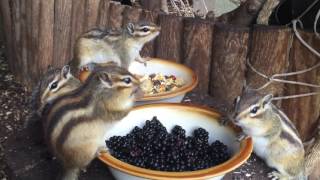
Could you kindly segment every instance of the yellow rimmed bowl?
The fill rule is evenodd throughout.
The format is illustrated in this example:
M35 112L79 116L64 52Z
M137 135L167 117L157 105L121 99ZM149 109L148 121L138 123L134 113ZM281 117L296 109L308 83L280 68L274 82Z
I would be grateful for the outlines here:
M99 156L100 160L108 165L111 172L116 179L125 180L158 179L168 180L173 179L222 179L223 176L241 165L248 159L252 151L252 141L250 138L239 142L236 141L236 135L237 129L232 126L221 126L218 121L220 116L216 111L202 107L172 103L163 103L159 104L152 104L135 107L127 116L119 122L106 134L105 139L108 139L113 136L124 136L132 130L136 126L143 127L146 121L156 115L159 120L167 129L170 132L175 125L181 125L186 131L186 135L190 136L194 129L201 127L205 129L209 132L209 143L219 140L220 141L227 145L232 157L227 161L222 164L207 169L185 172L166 172L146 169L131 165L115 158L108 153L104 153Z
M144 64L137 62L133 62L129 68L129 71L134 74L141 75L139 76L161 73L164 75L173 75L177 77L182 79L184 83L182 87L178 88L175 90L162 93L154 94L150 95L146 94L141 98L136 101L136 105L159 103L167 102L172 103L177 103L181 102L186 93L192 90L197 86L198 82L198 78L194 71L188 67L184 65L170 61L156 58L152 58L151 60L147 62L147 66L144 66Z

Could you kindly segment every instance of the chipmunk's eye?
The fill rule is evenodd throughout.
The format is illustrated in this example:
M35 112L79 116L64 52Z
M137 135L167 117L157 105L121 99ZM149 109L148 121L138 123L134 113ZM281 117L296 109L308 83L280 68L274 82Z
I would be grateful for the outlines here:
M127 84L130 84L132 82L131 78L127 77L129 78L125 78L121 80Z
M254 106L256 107L253 107L250 111L251 114L256 114L259 109L259 106Z
M143 33L144 32L148 32L149 30L149 29L145 27L146 28L142 28Z
M50 90L54 90L53 89L57 88L58 84L58 81L56 81L50 85Z

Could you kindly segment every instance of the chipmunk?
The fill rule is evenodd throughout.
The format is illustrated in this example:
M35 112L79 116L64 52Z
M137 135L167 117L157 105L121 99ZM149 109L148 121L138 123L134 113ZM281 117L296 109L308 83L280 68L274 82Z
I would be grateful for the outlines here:
M70 93L64 95L57 98L51 103L46 105L44 109L43 116L45 119L43 126L47 143L53 153L62 164L64 169L63 179L68 180L72 180L77 179L78 175L80 169L84 169L99 153L105 149L104 136L106 131L128 114L134 103L135 98L142 94L139 87L140 81L125 69L114 65L105 67L96 67L84 83L78 88Z
M145 43L149 42L159 35L160 31L160 27L152 23L146 22L142 22L138 23L128 23L126 27L120 31L108 30L104 31L99 29L93 29L81 35L78 39L75 44L74 51L74 57L70 64L74 70L80 70L88 64L93 63L106 63L112 61L116 63L120 66L127 69L133 61L137 61L142 63L146 63L146 59L145 59L140 56L140 52Z
M265 161L267 165L276 169L276 171L269 173L269 177L276 179L306 179L304 157L305 153L303 144L295 127L289 119L284 113L271 103L273 96L272 94L263 95L254 90L245 90L241 97L237 99L235 111L235 116L232 120L235 124L241 127L246 136L251 136L254 144L254 152Z
M47 71L42 77L36 86L33 90L31 100L32 109L36 111L36 113L40 115L43 108L46 103L58 97L79 87L81 83L78 79L73 76L70 72L70 67L69 65L65 65L65 66L60 69L61 68L56 68L50 67Z
M33 90L31 98L31 107L32 111L30 116L27 119L24 125L28 130L31 136L37 144L43 143L43 136L41 136L42 129L41 116L43 108L46 104L51 102L56 98L73 90L80 86L81 82L70 73L70 66L67 65L61 68L56 68L50 67L40 80Z

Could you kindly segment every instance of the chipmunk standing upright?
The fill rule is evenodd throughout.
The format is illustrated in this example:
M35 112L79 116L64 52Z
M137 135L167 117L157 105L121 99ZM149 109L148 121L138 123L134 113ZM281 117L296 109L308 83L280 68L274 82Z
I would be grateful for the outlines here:
M127 115L134 103L136 96L139 95L139 80L126 70L120 67L111 65L106 67L96 67L82 86L81 86L74 91L58 98L44 108L43 115L45 119L44 124L45 135L48 145L56 157L60 160L63 165L64 171L63 180L72 180L77 179L78 173L80 169L84 169L96 156L99 152L101 148L105 149L104 136L105 132L117 122Z
M159 35L160 31L160 27L152 23L146 22L142 22L138 23L129 23L123 30L119 31L105 31L98 29L94 29L87 32L80 36L80 38L76 41L74 49L74 57L70 64L74 68L79 70L80 69L91 63L107 63L111 61L115 63L124 68L128 69L129 65L134 61L144 63L147 61L140 56L140 52L145 43L149 42Z
M29 133L31 138L37 143L43 144L42 126L41 119L43 108L46 104L52 102L56 98L65 94L77 88L81 85L80 81L76 78L70 73L70 67L67 65L62 68L56 68L50 67L40 80L37 85L33 90L31 98L31 116L28 117L25 123L25 127L26 127Z
M304 158L305 152L304 147L296 129L292 123L284 113L271 103L273 97L271 94L263 95L254 90L245 90L241 97L236 101L235 117L233 121L236 125L240 126L245 134L252 137L254 145L254 152L267 163L267 165L276 169L277 170L269 174L270 177L283 180L286 179L300 179L298 180L306 179L305 173Z

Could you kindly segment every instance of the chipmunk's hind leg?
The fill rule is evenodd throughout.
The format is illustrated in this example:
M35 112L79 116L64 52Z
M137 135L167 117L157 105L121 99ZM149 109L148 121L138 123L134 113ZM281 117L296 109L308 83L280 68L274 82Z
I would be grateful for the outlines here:
M77 180L79 175L80 169L75 167L65 167L64 170L63 174L61 179L64 180Z

